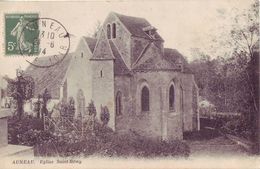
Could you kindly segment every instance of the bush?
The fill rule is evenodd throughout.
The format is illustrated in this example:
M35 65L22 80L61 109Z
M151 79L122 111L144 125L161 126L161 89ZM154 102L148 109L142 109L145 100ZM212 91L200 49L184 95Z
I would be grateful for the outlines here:
M52 134L46 131L43 131L30 129L30 130L22 134L18 134L17 136L18 140L18 144L22 145L33 146L37 144L38 143L40 143L47 140L48 141L54 138Z
M37 131L42 130L44 125L43 124L42 120L34 117L28 116L23 117L21 120L17 119L19 118L15 116L8 118L8 142L11 144L22 144L20 143L20 139L19 137L23 135L27 132L31 130L35 130ZM32 145L30 144L34 141L32 140L33 141L28 141L28 143L22 143L25 145Z
M122 134L115 133L113 130L97 122L94 123L94 132L82 134L74 131L63 131L51 133L50 131L43 131L43 125L41 120L36 118L28 117L19 121L14 118L9 118L9 126L10 142L14 144L18 144L30 146L34 146L34 150L35 156L60 156L64 157L71 156L83 156L96 155L110 157L120 156L121 157L127 157L131 156L138 157L150 157L173 156L181 156L185 157L189 155L190 151L188 146L183 141L176 141L168 142L157 140L153 140L142 137L134 133Z
M221 131L226 133L235 135L239 137L242 137L249 140L251 136L250 126L251 125L247 123L245 119L240 117L241 118L235 118L226 122L221 129Z
M110 129L106 127L102 127L98 122L95 128L95 135L91 135L78 140L74 139L70 140L66 134L61 135L59 134L54 137L51 141L45 140L41 143L36 145L35 150L36 155L41 156L57 156L57 155L65 157L68 156L86 156L93 155L109 157L131 157L129 156L138 157L155 157L176 156L187 157L190 152L188 145L181 141L176 141L168 142L156 140L153 140L131 134L122 134L120 135L114 132Z
M103 106L105 107L101 107L101 111L100 118L103 124L103 126L107 125L110 119L109 108L108 110L107 106Z
M141 157L152 157L173 156L179 156L186 157L189 155L190 151L188 145L181 141L175 141L169 142L157 140L154 140L138 136L131 134L124 134L120 135L113 133L111 133L106 135L106 137L103 137L103 142L98 142L98 150L97 154L103 156L108 156L110 157L115 156L126 157L130 156Z

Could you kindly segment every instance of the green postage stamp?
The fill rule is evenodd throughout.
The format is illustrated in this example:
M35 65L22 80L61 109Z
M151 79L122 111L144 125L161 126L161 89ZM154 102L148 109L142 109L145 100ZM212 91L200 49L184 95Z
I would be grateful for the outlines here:
M38 19L39 15L40 14L34 13L29 13L21 14L16 13L14 14L5 14L5 54L8 55L20 55L21 53L25 54L32 55L38 54L39 50L39 42L37 37L39 33L38 24L38 22L32 22Z

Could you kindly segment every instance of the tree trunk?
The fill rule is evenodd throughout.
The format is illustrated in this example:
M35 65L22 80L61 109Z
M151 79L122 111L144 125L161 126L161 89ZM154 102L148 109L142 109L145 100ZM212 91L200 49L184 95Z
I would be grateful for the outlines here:
M23 100L19 97L18 96L17 103L17 112L19 120L21 120L23 113Z

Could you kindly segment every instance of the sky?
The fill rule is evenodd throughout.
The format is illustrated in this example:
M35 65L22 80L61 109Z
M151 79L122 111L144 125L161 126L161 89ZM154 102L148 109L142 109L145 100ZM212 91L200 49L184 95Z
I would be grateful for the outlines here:
M241 10L248 9L253 0L175 0L171 1L167 0L155 1L148 0L144 1L134 1L97 1L63 2L0 2L0 28L1 36L0 40L1 44L0 53L0 74L4 75L6 74L11 77L15 77L15 69L20 67L24 70L28 65L23 57L19 56L5 56L3 49L4 43L4 13L24 13L22 12L31 13L39 13L41 17L47 17L55 19L61 22L71 34L76 35L71 39L72 47L70 53L74 50L79 38L92 33L97 21L103 22L108 14L112 11L126 15L146 18L152 25L158 29L158 33L162 36L165 41L164 46L170 48L176 49L186 57L189 61L193 59L191 53L191 48L209 48L210 44L210 36L219 34L218 27L221 25L228 26L229 22L223 15L227 14L235 8Z

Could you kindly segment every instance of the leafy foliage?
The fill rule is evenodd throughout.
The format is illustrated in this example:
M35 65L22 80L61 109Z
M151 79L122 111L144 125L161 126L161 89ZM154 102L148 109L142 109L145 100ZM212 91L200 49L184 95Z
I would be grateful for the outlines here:
M215 42L219 42L219 46L216 46L217 49L226 53L222 56L214 56L214 60L211 57L198 49L195 54L200 56L200 59L195 60L190 64L195 74L195 79L200 89L200 95L214 104L217 112L233 112L242 114L242 119L234 119L234 122L229 123L243 123L243 125L235 125L237 128L233 130L238 130L242 129L246 132L250 131L252 135L251 137L247 133L248 139L256 139L256 115L259 110L257 105L258 89L259 83L256 74L258 68L259 56L259 15L258 11L259 5L259 1L255 0L249 10L238 13L236 13L234 17L227 16L232 20L231 26L232 25L231 31L225 31L227 34L219 39L214 39ZM232 127L232 125L228 125L226 127Z
M36 143L33 141L29 141L27 142L22 138L25 132L29 131L32 132L32 130L37 133L39 131L43 129L43 124L42 120L39 119L34 117L28 116L24 117L20 121L18 117L14 116L8 119L8 141L10 144L14 144L31 145L35 145L32 143ZM28 139L30 139L29 137ZM34 140L33 138L32 140Z
M95 117L97 113L94 103L94 102L92 99L88 106L88 111L90 116L94 115L93 116Z
M34 152L36 156L60 156L64 157L71 156L86 156L93 155L111 157L119 156L124 157L134 156L137 157L149 157L172 156L178 156L187 157L190 152L188 145L181 141L176 141L168 142L150 139L142 137L134 133L134 132L126 134L119 134L114 132L109 128L95 121L94 134L90 133L83 137L79 137L76 132L72 131L68 132L59 132L51 133L48 131L43 131L41 120L37 118L26 117L19 121L14 117L9 119L9 143L34 146Z
M105 106L103 107L102 105L101 110L100 118L104 126L108 124L110 118L109 109L108 110L107 106Z
M64 101L59 102L56 106L55 104L55 109L58 111L60 116L63 117L67 118L71 121L73 121L73 119L75 115L75 102L73 98L74 97L70 97L68 100L68 102Z

